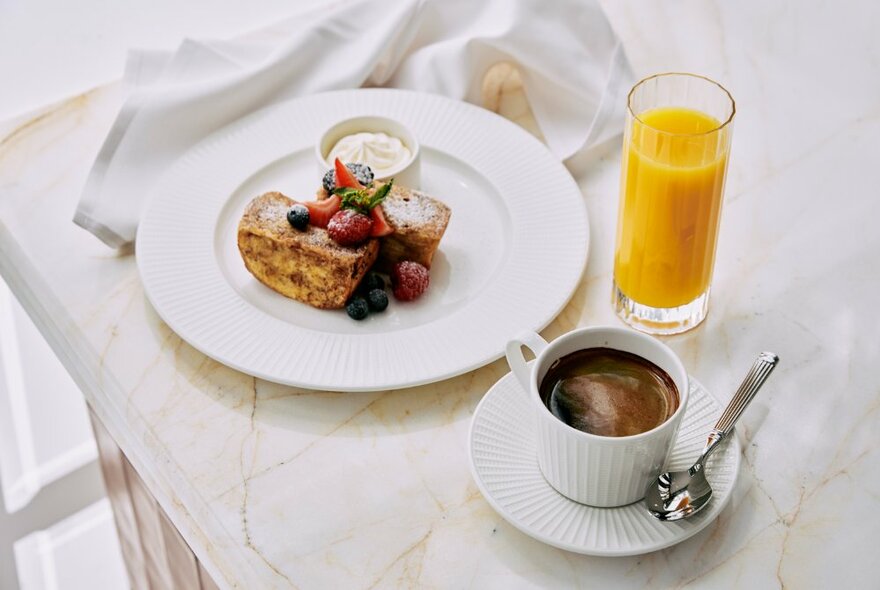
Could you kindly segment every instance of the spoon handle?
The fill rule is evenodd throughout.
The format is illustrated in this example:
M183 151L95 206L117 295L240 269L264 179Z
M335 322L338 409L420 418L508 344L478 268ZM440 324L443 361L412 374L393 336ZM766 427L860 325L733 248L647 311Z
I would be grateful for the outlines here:
M779 361L779 357L771 352L762 352L758 357L715 426L715 430L725 437L732 431L735 424Z
M699 458L690 469L691 475L700 470L705 460L732 431L735 424L779 361L779 357L771 352L762 352L758 357L708 437L707 442Z

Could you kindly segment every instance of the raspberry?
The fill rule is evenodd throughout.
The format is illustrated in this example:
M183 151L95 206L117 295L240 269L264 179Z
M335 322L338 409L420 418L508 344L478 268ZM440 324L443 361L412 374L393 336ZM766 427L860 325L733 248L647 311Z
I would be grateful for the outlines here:
M372 228L372 221L370 217L352 210L340 210L333 215L327 226L328 233L332 239L342 246L356 246L368 238Z
M427 290L429 283L429 272L425 267L418 263L411 261L403 261L394 265L391 276L393 289L393 293L396 299L403 301L410 301L418 298Z

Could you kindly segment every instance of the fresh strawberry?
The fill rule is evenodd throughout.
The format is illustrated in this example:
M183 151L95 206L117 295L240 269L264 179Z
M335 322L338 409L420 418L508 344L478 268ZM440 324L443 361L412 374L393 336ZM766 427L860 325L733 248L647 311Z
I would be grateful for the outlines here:
M362 189L363 187L349 168L344 165L337 157L334 162L336 175L336 188L345 187L357 189Z
M353 210L347 209L336 212L330 220L327 226L327 230L331 238L339 244L343 246L355 246L361 243L365 240L370 237L373 224L372 219L368 216Z
M326 228L333 215L339 211L341 206L341 198L337 195L333 195L328 198L318 201L305 202L304 204L309 210L309 215L310 223L317 227Z
M381 205L376 205L371 209L370 214L373 221L371 237L383 237L389 235L394 232L394 228L389 225L385 218L383 209Z
M422 265L413 261L402 261L394 265L392 270L391 277L394 297L401 301L410 301L418 298L426 291L429 285L429 270Z

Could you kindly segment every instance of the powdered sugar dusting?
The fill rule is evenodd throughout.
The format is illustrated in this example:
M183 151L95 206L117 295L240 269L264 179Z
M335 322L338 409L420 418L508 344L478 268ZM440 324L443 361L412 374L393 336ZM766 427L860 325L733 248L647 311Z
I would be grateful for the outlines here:
M382 203L382 207L389 221L397 226L404 225L422 226L445 216L447 207L438 201L421 192L398 186L393 186L391 191Z

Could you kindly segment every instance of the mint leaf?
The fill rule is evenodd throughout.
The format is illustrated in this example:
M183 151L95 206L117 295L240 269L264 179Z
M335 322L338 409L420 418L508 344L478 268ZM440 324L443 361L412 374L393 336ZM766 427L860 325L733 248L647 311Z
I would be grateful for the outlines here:
M351 197L352 196L362 192L362 190L349 187L338 187L333 190L333 194L340 195L343 199L347 196Z
M333 193L341 197L341 209L353 209L368 216L373 208L384 200L390 191L393 183L393 179L371 193L369 189L356 189L348 187L341 187L334 189Z
M370 209L381 203L386 197L389 193L393 185L394 179L392 178L385 184L375 191L371 200Z

